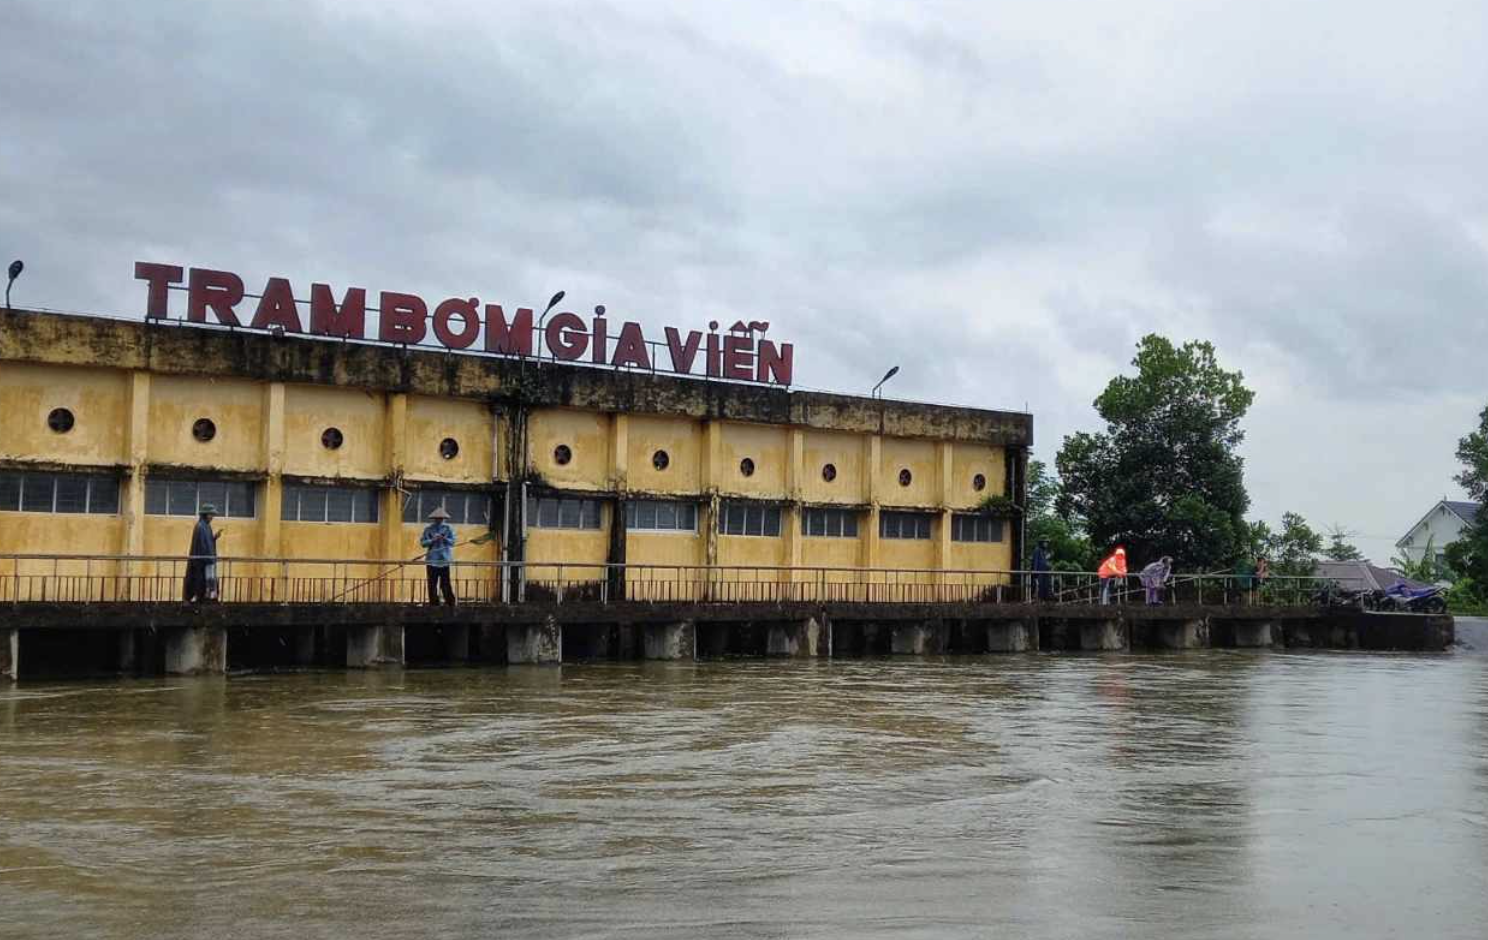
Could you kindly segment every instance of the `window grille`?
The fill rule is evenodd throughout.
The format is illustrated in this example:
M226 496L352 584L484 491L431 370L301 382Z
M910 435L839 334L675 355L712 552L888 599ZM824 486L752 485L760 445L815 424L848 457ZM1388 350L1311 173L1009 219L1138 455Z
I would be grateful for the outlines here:
M802 515L802 533L807 536L821 537L856 538L858 534L858 513L852 510L819 508L805 510Z
M626 527L630 530L695 532L697 528L697 505L688 501L632 500L626 503Z
M0 511L76 514L116 514L119 510L119 477L100 474L56 473L21 471L0 471Z
M151 515L171 515L193 517L199 514L201 506L209 504L215 506L219 516L235 518L253 518L256 514L256 485L251 482L167 479L151 477L146 482L145 511Z
M776 506L767 506L737 502L725 502L721 504L719 518L719 533L727 535L757 536L764 537L778 537L780 533L781 509Z
M896 511L881 511L880 516L880 537L890 539L906 539L927 540L931 538L931 525L933 517L931 514Z
M350 523L378 523L380 489L375 487L343 485L292 484L284 486L281 513L282 521Z

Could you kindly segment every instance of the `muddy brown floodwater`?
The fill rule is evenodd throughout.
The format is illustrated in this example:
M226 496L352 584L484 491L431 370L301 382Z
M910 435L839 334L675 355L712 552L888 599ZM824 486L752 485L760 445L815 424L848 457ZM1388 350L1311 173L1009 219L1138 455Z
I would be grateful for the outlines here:
M35 684L0 689L0 937L144 938L621 937L651 938L978 937L1488 937L1488 657L1204 652L1195 654L601 665Z

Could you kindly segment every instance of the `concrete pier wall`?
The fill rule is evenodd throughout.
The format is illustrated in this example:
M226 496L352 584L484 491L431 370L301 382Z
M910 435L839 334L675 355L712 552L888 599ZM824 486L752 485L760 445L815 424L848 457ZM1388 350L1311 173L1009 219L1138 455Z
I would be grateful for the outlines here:
M346 632L346 668L357 669L405 665L404 628L400 625L377 625L349 626Z
M691 660L696 658L696 626L691 620L675 623L647 624L643 626L643 655L646 660Z
M20 630L16 628L0 628L0 681L16 681L19 677L19 650Z
M174 628L165 634L165 659L164 670L167 675L182 675L225 674L227 662L227 630L220 627L201 626Z
M556 664L562 662L563 640L563 625L552 618L537 624L513 624L506 627L507 661L509 665L535 664Z
M227 669L330 668L452 663L521 664L645 659L680 660L728 657L815 657L1013 653L1037 651L1104 652L1217 648L1266 649L1271 647L1433 651L1449 649L1455 635L1453 618L1291 608L1047 608L1030 605L969 605L943 616L927 605L923 615L902 605L876 609L845 605L841 616L818 605L651 605L614 613L607 606L571 612L567 606L532 622L511 619L511 611L440 611L436 617L391 607L375 620L375 609L337 608L337 620L308 624L326 611L308 608L276 623L281 606L243 614L226 606L182 613L183 622L127 626L102 614L89 623L93 608L85 604L38 626L7 624L0 610L0 682L19 678L221 673Z

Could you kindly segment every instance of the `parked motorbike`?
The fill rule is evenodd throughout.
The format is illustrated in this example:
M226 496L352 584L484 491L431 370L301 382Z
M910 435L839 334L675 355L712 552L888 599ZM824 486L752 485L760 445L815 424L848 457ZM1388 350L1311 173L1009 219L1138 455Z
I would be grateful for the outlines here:
M1439 614L1447 612L1447 605L1445 597L1441 589L1436 587L1413 589L1401 583L1383 591L1377 602L1377 609L1384 611Z
M1370 596L1372 592L1365 590L1351 590L1342 588L1336 584L1329 583L1323 586L1316 591L1313 598L1315 605L1323 607L1361 609L1372 609L1373 600Z

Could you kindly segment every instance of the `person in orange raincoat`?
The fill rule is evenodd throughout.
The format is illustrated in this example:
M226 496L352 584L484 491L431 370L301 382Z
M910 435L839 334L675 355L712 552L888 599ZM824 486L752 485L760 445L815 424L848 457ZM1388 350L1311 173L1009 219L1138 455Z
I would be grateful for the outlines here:
M1102 561L1098 569L1098 574L1101 584L1101 605L1109 604L1111 590L1113 583L1123 583L1128 573L1125 547L1118 546L1111 555Z

